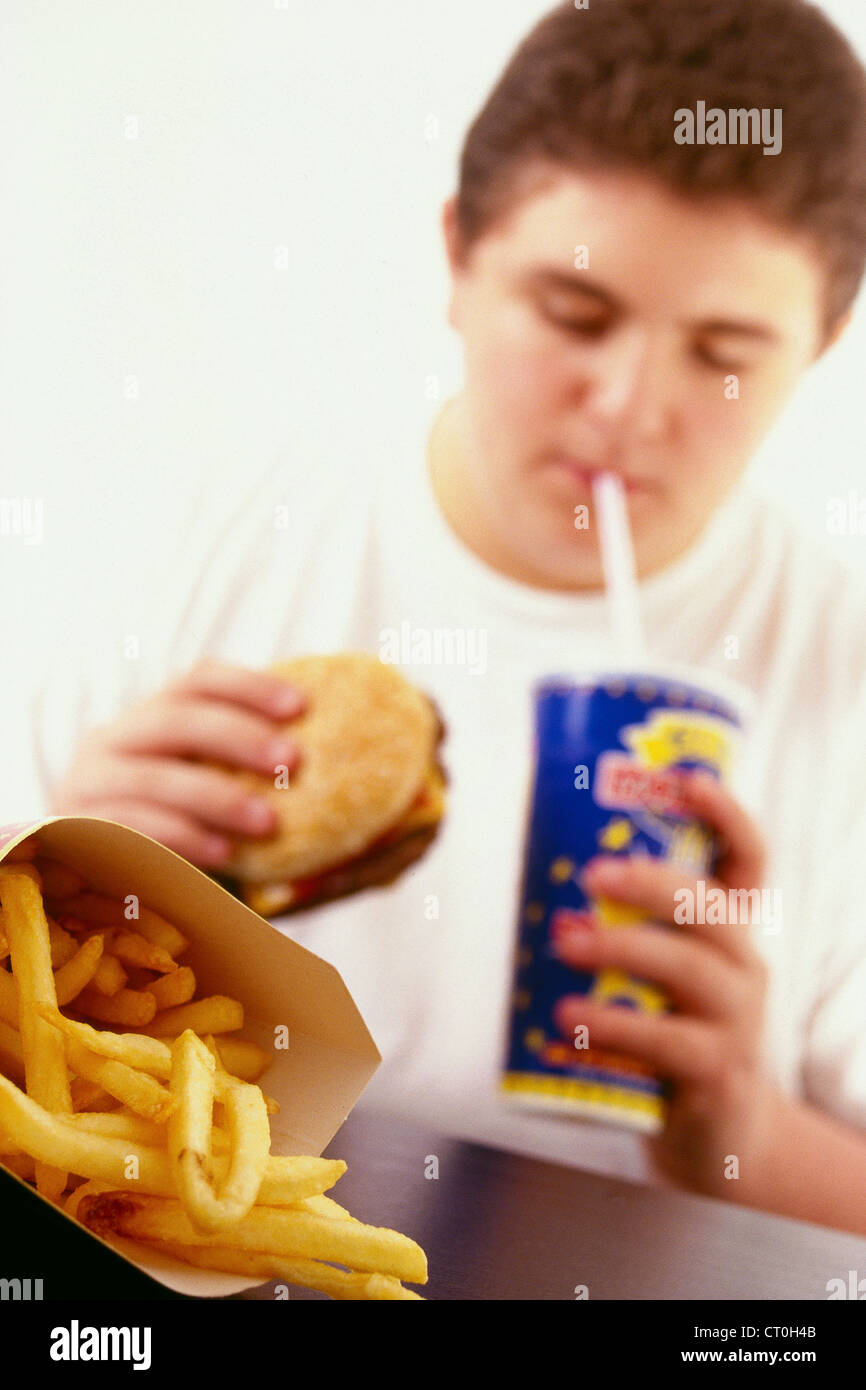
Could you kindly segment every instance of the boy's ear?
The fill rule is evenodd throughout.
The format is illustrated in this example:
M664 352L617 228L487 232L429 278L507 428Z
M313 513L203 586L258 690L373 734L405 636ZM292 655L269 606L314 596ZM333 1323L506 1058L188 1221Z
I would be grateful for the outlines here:
M442 211L442 228L452 280L452 289L448 313L448 320L452 327L459 328L456 315L456 281L464 265L461 242L457 220L457 198L455 194L444 203Z
M453 275L457 273L461 262L460 249L460 241L457 222L457 195L452 195L444 204L442 210L442 227L449 264Z
M836 323L829 333L818 353L816 360L822 356L839 341L850 324L853 314L853 310L848 310Z

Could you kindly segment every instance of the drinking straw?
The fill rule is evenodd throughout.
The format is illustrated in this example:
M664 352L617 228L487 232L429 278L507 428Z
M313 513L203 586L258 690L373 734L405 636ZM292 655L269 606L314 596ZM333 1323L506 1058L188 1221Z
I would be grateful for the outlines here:
M645 655L645 645L640 612L639 595L634 552L627 511L625 488L619 475L611 472L600 472L593 476L593 492L602 559L614 641L621 659L626 662L641 662Z

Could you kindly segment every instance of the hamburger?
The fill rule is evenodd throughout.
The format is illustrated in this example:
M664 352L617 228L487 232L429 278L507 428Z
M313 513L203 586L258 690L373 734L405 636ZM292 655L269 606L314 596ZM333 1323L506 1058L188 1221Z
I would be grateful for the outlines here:
M300 762L289 777L269 779L252 772L234 772L247 789L270 800L278 816L278 830L266 839L240 839L220 877L243 902L265 917L291 912L392 881L423 855L435 838L445 810L446 775L437 755L445 730L436 705L395 670L368 653L312 655L275 664L271 669L306 695L305 712L284 726L300 751Z

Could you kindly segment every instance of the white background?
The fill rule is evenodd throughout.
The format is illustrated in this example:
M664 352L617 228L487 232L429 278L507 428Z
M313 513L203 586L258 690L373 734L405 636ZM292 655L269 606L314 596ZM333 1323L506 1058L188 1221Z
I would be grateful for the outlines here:
M3 206L0 254L0 497L43 500L45 539L39 547L0 537L0 673L3 719L0 820L16 818L28 772L15 734L38 666L61 635L88 637L106 590L137 632L146 623L153 582L189 553L213 491L261 470L283 449L298 463L324 446L333 467L363 467L378 433L423 408L428 375L439 376L444 398L460 384L460 343L446 321L447 277L439 223L441 203L453 190L465 130L519 39L551 5L533 0L369 0L318 5L294 0L4 0L0 17L0 116ZM809 376L753 468L810 530L824 532L828 497L866 490L863 367L866 360L866 306L861 298L854 327ZM827 0L825 7L866 55L866 8L860 0ZM830 540L866 571L866 535Z

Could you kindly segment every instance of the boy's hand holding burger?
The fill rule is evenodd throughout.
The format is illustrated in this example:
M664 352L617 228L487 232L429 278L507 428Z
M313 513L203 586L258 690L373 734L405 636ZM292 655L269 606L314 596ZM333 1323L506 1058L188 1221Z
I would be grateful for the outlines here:
M215 871L257 912L268 917L390 882L424 853L435 837L444 811L445 774L436 753L445 729L433 702L389 665L362 651L294 658L262 674L210 660L85 738L69 773L53 797L54 811L107 817L146 833L204 869ZM297 739L287 726L297 720Z
M266 836L276 829L275 809L265 797L248 791L227 769L247 769L272 778L278 766L296 767L300 753L283 726L302 713L306 703L300 691L272 673L254 671L208 659L155 695L131 707L110 724L92 731L83 741L67 774L52 796L54 813L94 815L113 819L151 836L201 868L217 870L230 859L233 835Z

